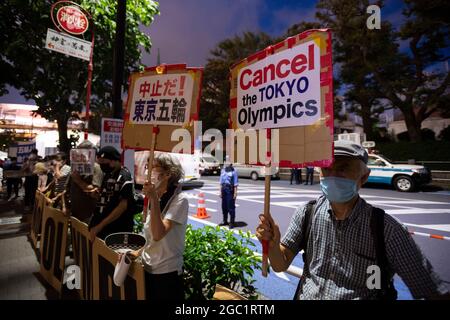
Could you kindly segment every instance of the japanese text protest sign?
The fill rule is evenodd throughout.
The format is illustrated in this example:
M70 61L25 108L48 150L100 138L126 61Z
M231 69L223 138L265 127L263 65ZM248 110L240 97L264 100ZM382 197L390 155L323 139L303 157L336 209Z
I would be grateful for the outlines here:
M72 172L77 172L81 175L93 175L95 159L96 157L96 153L94 149L70 149L70 159Z
M178 128L185 128L193 135L193 121L197 120L203 70L199 68L187 68L185 64L165 65L146 68L145 72L132 74L130 78L130 82L123 134L123 140L124 148L146 150L151 149L152 140L151 136L152 128L158 125L159 131L158 138L156 142L155 150L170 152L179 141L171 141L172 132Z
M8 150L8 156L11 157L17 157L17 164L22 165L24 162L25 158L29 157L31 153L32 150L36 148L36 141L34 140L32 141L20 142L16 142L15 144L10 146Z
M121 154L122 152L121 144L123 125L124 121L121 119L106 118L102 118L101 135L100 146L103 147L108 146L112 146L116 148Z

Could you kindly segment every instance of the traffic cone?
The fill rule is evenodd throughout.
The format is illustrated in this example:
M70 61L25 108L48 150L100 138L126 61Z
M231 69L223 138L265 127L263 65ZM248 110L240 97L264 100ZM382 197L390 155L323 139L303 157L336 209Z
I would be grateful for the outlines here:
M202 219L205 219L211 217L207 214L205 204L204 193L200 192L198 195L198 204L196 216L195 214L194 217Z

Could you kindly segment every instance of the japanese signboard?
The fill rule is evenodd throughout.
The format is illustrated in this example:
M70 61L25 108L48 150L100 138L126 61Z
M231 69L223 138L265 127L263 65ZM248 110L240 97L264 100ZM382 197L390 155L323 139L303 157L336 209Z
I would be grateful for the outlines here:
M78 35L82 34L87 31L89 24L88 20L85 14L81 10L81 9L75 6L72 5L68 6L64 6L59 8L56 14L56 18L59 27L61 27L65 31L72 34Z
M193 137L193 122L198 119L198 112L203 68L187 68L185 64L178 65L167 65L146 68L144 72L136 73L131 75L123 133L124 148L143 150L150 149L152 141L151 135L153 126L158 126L159 132L156 142L155 150L170 152L179 141L171 141L172 134L177 127L187 129Z
M77 172L81 175L93 175L94 165L95 161L96 153L94 149L70 149L70 156L71 168L73 172Z
M192 100L192 92L194 80L190 74L166 74L164 75L153 75L138 78L134 85L131 100L130 122L136 124L181 125L190 120L189 117Z
M243 130L254 129L258 131L270 128L278 130L275 134L279 142L278 149L279 167L317 166L327 166L332 163L333 125L333 106L331 34L329 30L309 30L265 49L239 62L232 67L231 74L230 109L230 128ZM258 141L259 147L266 141Z
M71 56L79 58L84 60L89 61L92 47L91 46L91 42L79 39L75 37L65 34L56 31L48 28L47 35L45 46L47 49L51 50Z
M103 147L108 146L112 146L116 148L120 152L122 152L121 144L123 124L123 119L103 118L102 119L101 135L100 146Z

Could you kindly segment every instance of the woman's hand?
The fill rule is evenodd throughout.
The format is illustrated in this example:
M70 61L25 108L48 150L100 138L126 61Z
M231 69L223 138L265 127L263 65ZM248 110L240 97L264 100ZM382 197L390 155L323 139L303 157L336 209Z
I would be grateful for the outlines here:
M147 181L144 183L143 190L144 195L150 199L157 200L158 198L157 189L155 185Z

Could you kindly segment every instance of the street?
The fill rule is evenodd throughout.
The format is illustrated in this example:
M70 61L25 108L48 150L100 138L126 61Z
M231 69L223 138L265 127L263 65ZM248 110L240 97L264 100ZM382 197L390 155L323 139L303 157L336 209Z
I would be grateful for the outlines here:
M426 192L404 193L386 189L379 189L369 185L361 190L360 195L369 203L383 209L406 225L409 231L441 236L450 237L450 192ZM288 180L273 180L271 187L271 214L279 226L282 236L286 231L290 220L296 207L320 196L321 193L319 183L312 186L296 185L290 185ZM205 176L201 178L205 183L202 188L188 190L190 211L189 223L198 226L203 224L216 225L222 221L221 202L219 191L218 176ZM236 220L237 226L234 230L250 231L254 235L258 220L258 214L262 213L264 200L264 180L254 181L247 179L240 179L236 204ZM414 239L431 263L437 273L446 283L450 285L450 271L448 267L450 263L450 240L431 238L424 235L413 235ZM283 274L264 279L258 274L258 289L264 288L266 296L271 299L292 299L297 281L292 275ZM196 213L198 192L204 192L207 213L212 217L205 219L198 219L191 216ZM395 283L400 299L411 299L410 295L404 284L397 278ZM300 269L303 265L301 257L297 257L294 261L294 265ZM287 290L277 289L275 285L270 285L271 280L276 280L278 285ZM255 240L259 252L260 244Z

